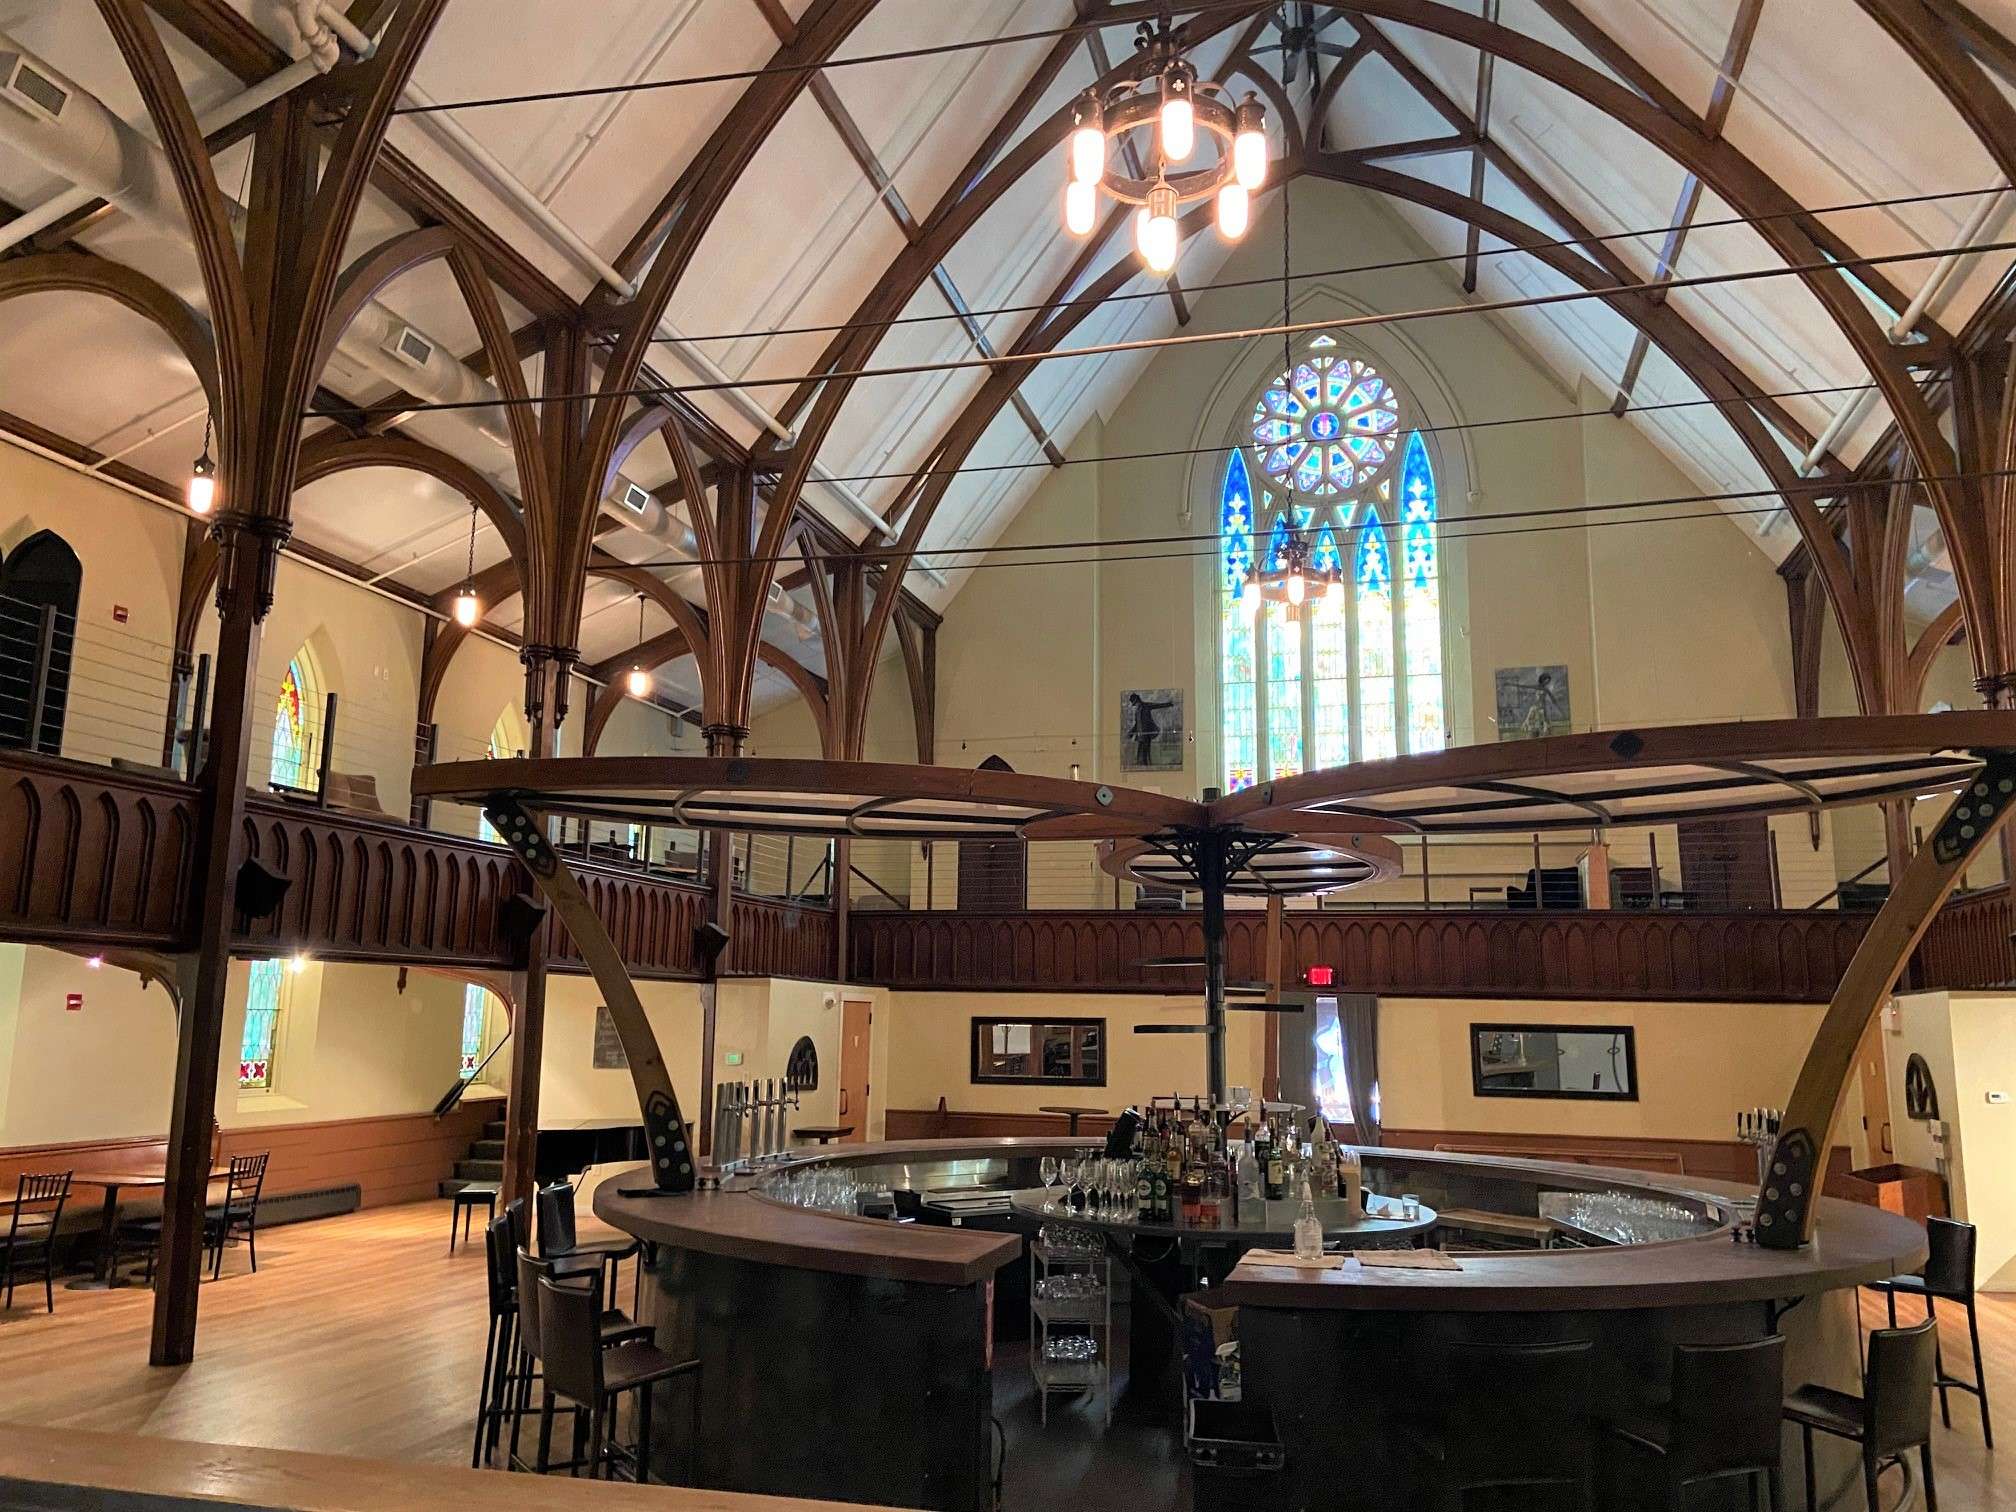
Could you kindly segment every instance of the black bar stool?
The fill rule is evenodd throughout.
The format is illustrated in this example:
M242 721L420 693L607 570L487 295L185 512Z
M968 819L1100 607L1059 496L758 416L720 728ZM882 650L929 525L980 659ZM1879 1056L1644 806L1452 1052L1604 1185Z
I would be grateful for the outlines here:
M615 1296L620 1263L639 1254L640 1244L635 1238L578 1242L573 1186L566 1182L558 1182L538 1190L539 1252L542 1258L566 1260L584 1269L586 1260L609 1265L607 1293ZM632 1305L641 1300L641 1266Z
M1650 1458L1664 1506L1677 1512L1686 1504L1686 1489L1706 1482L1741 1476L1747 1481L1754 1504L1761 1477L1769 1487L1771 1512L1786 1512L1782 1488L1780 1405L1783 1400L1784 1337L1774 1336L1748 1343L1674 1347L1672 1402L1667 1415L1643 1421L1623 1420L1610 1425L1613 1436L1630 1450L1628 1469L1632 1485L1640 1484Z
M1937 1498L1930 1438L1931 1397L1935 1376L1936 1323L1929 1319L1913 1327L1872 1331L1867 1340L1868 1358L1862 1397L1813 1384L1802 1385L1784 1399L1783 1415L1801 1427L1807 1507L1814 1507L1817 1491L1813 1438L1815 1430L1858 1442L1861 1448L1868 1512L1879 1512L1879 1472L1893 1462L1901 1465L1905 1453L1915 1446L1919 1451L1927 1512L1937 1512Z
M606 1465L612 1473L618 1457L629 1459L633 1480L641 1485L650 1479L652 1388L656 1383L698 1371L699 1359L678 1360L647 1341L633 1341L605 1348L597 1324L603 1313L600 1273L582 1278L540 1278L537 1283L544 1378L539 1463L542 1472L548 1465L552 1416L557 1398L567 1398L587 1413L586 1461L588 1478L595 1479ZM615 1435L618 1400L627 1392L637 1392L635 1445L627 1453L617 1444ZM694 1391L694 1442L698 1442L699 1394Z
M585 1271L559 1272L552 1263L519 1248L514 1253L518 1356L511 1384L513 1388L512 1428L508 1465L523 1467L519 1455L519 1425L530 1409L530 1394L534 1380L543 1380L542 1334L539 1307L543 1297L537 1284L542 1280L568 1282L578 1285L594 1284L599 1299L601 1274L599 1262ZM635 1322L619 1309L599 1309L601 1341L605 1347L650 1340L653 1331L649 1326ZM550 1406L542 1427L542 1443L537 1467L543 1474L547 1450L543 1430L550 1425Z
M1539 1344L1453 1344L1436 1359L1439 1378L1448 1385L1435 1419L1406 1427L1433 1499L1425 1503L1447 1512L1462 1512L1468 1492L1493 1488L1552 1486L1572 1487L1572 1504L1594 1512L1591 1400L1593 1386L1592 1345L1585 1339Z
M1935 1378L1943 1426L1951 1427L1948 1393L1955 1389L1974 1394L1978 1399L1984 1446L1992 1450L1993 1438L1976 1306L1975 1281L1978 1232L1974 1224L1932 1216L1926 1220L1930 1256L1922 1272L1868 1284L1871 1289L1885 1294L1891 1328L1897 1327L1897 1298L1900 1294L1922 1297L1928 1318L1936 1318L1936 1301L1945 1300L1961 1304L1966 1313L1975 1377L1972 1383L1949 1375L1943 1365L1943 1355L1935 1344Z

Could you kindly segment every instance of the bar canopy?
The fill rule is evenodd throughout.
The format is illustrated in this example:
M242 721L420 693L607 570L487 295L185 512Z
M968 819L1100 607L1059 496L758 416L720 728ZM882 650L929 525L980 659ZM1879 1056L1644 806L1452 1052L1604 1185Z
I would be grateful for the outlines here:
M1272 837L1258 867L1241 865L1233 891L1323 891L1383 876L1379 832L1474 834L1663 823L1695 818L1810 810L1956 790L1980 769L1979 749L2016 748L2016 711L1983 711L1722 723L1580 734L1455 749L1315 771L1199 803L1144 790L1014 773L896 764L704 757L606 757L482 760L418 767L413 775L415 796L476 801L506 795L539 812L605 821L843 838L1151 841L1114 863L1140 879L1182 885L1171 838L1215 829ZM1354 835L1369 842L1349 864L1320 854L1348 851ZM1299 873L1308 889L1283 886Z
M1378 820L1358 830L1331 835L1266 837L1258 834L1231 856L1223 884L1225 893L1248 896L1308 896L1368 885L1400 874L1403 857L1395 844L1373 829L1390 827ZM1101 844L1101 868L1110 875L1147 884L1196 891L1204 885L1194 852L1163 837L1135 840L1109 840Z

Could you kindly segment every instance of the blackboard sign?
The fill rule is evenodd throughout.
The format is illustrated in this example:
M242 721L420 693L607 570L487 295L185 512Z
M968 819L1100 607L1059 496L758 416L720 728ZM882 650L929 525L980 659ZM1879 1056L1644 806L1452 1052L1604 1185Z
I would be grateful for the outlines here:
M596 1013L592 1064L594 1069L628 1070L628 1060L608 1006L597 1006Z

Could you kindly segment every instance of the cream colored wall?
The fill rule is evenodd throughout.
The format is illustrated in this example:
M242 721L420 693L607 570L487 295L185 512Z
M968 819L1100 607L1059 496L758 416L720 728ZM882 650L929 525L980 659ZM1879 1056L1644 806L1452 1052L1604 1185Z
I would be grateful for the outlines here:
M1988 1291L2016 1291L2016 1048L2016 995L1936 992L1904 995L1895 1000L1895 1017L1886 1020L1885 1048L1896 1161L1946 1173L1952 1215L1977 1225L1977 1284ZM1924 1057L1937 1092L1947 1142L1944 1157L1926 1122L1906 1117L1903 1084L1907 1060L1913 1052ZM1991 1103L1990 1094L2001 1094L2005 1100Z
M4 1052L8 1085L0 1143L22 1145L157 1135L165 1132L176 1047L176 1017L172 1000L160 985L143 988L139 976L113 968L89 969L80 958L40 947L0 945L0 957L13 963L0 977L0 992L10 998L0 1010L0 1024L13 1021ZM84 1007L76 1012L65 1011L66 994L82 992Z
M1202 1012L1195 998L1101 994L891 992L888 996L886 1033L880 1015L875 1028L889 1049L882 1109L933 1109L942 1095L954 1111L1034 1114L1041 1105L1077 1103L1114 1110L1171 1092L1193 1097L1205 1091L1202 1040L1197 1036L1134 1034L1134 1025L1199 1022ZM971 1078L971 1028L974 1018L989 1016L1103 1018L1107 1027L1108 1065L1105 1086L975 1085ZM1233 1014L1227 1040L1228 1077L1234 1085L1260 1086L1263 1015Z
M1381 998L1379 1058L1383 1121L1391 1128L1543 1135L1706 1140L1732 1139L1738 1109L1784 1105L1825 1006L1669 1002L1645 1003L1500 1001L1481 999ZM1640 1089L1636 1102L1478 1098L1472 1090L1468 1030L1473 1021L1633 1027Z
M67 541L80 560L82 572L70 706L66 719L63 755L102 762L118 757L152 764L161 760L184 531L182 523L168 512L0 440L0 549L11 551L38 530L52 529ZM124 624L114 620L115 605L129 612Z
M603 1000L591 977L554 974L548 978L544 1050L541 1069L540 1123L549 1128L580 1120L638 1120L638 1101L628 1069L596 1069L593 1064L595 1009ZM702 1026L698 988L690 983L639 981L636 987L688 1119L698 1118Z

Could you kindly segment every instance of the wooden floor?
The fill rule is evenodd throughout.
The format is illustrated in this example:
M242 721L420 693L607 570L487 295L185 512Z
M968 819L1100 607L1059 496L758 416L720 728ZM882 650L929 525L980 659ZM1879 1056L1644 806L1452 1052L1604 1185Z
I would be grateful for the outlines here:
M481 1242L447 1256L448 1203L431 1201L272 1230L262 1236L259 1274L247 1274L242 1249L228 1253L224 1278L203 1288L198 1358L186 1367L156 1370L146 1364L151 1294L143 1290L57 1293L56 1313L48 1317L20 1290L15 1309L0 1316L0 1381L6 1381L6 1420L388 1459L465 1465L483 1343L484 1285ZM1982 1321L1997 1422L2005 1435L2002 1476L1982 1447L1974 1400L1955 1395L1952 1430L1936 1430L1935 1446L1944 1512L2016 1512L2016 1416L2016 1298L1983 1298ZM1945 1334L1948 1365L1965 1371L1966 1343L1957 1312L1950 1312ZM1880 1327L1881 1304L1870 1302L1864 1314Z

